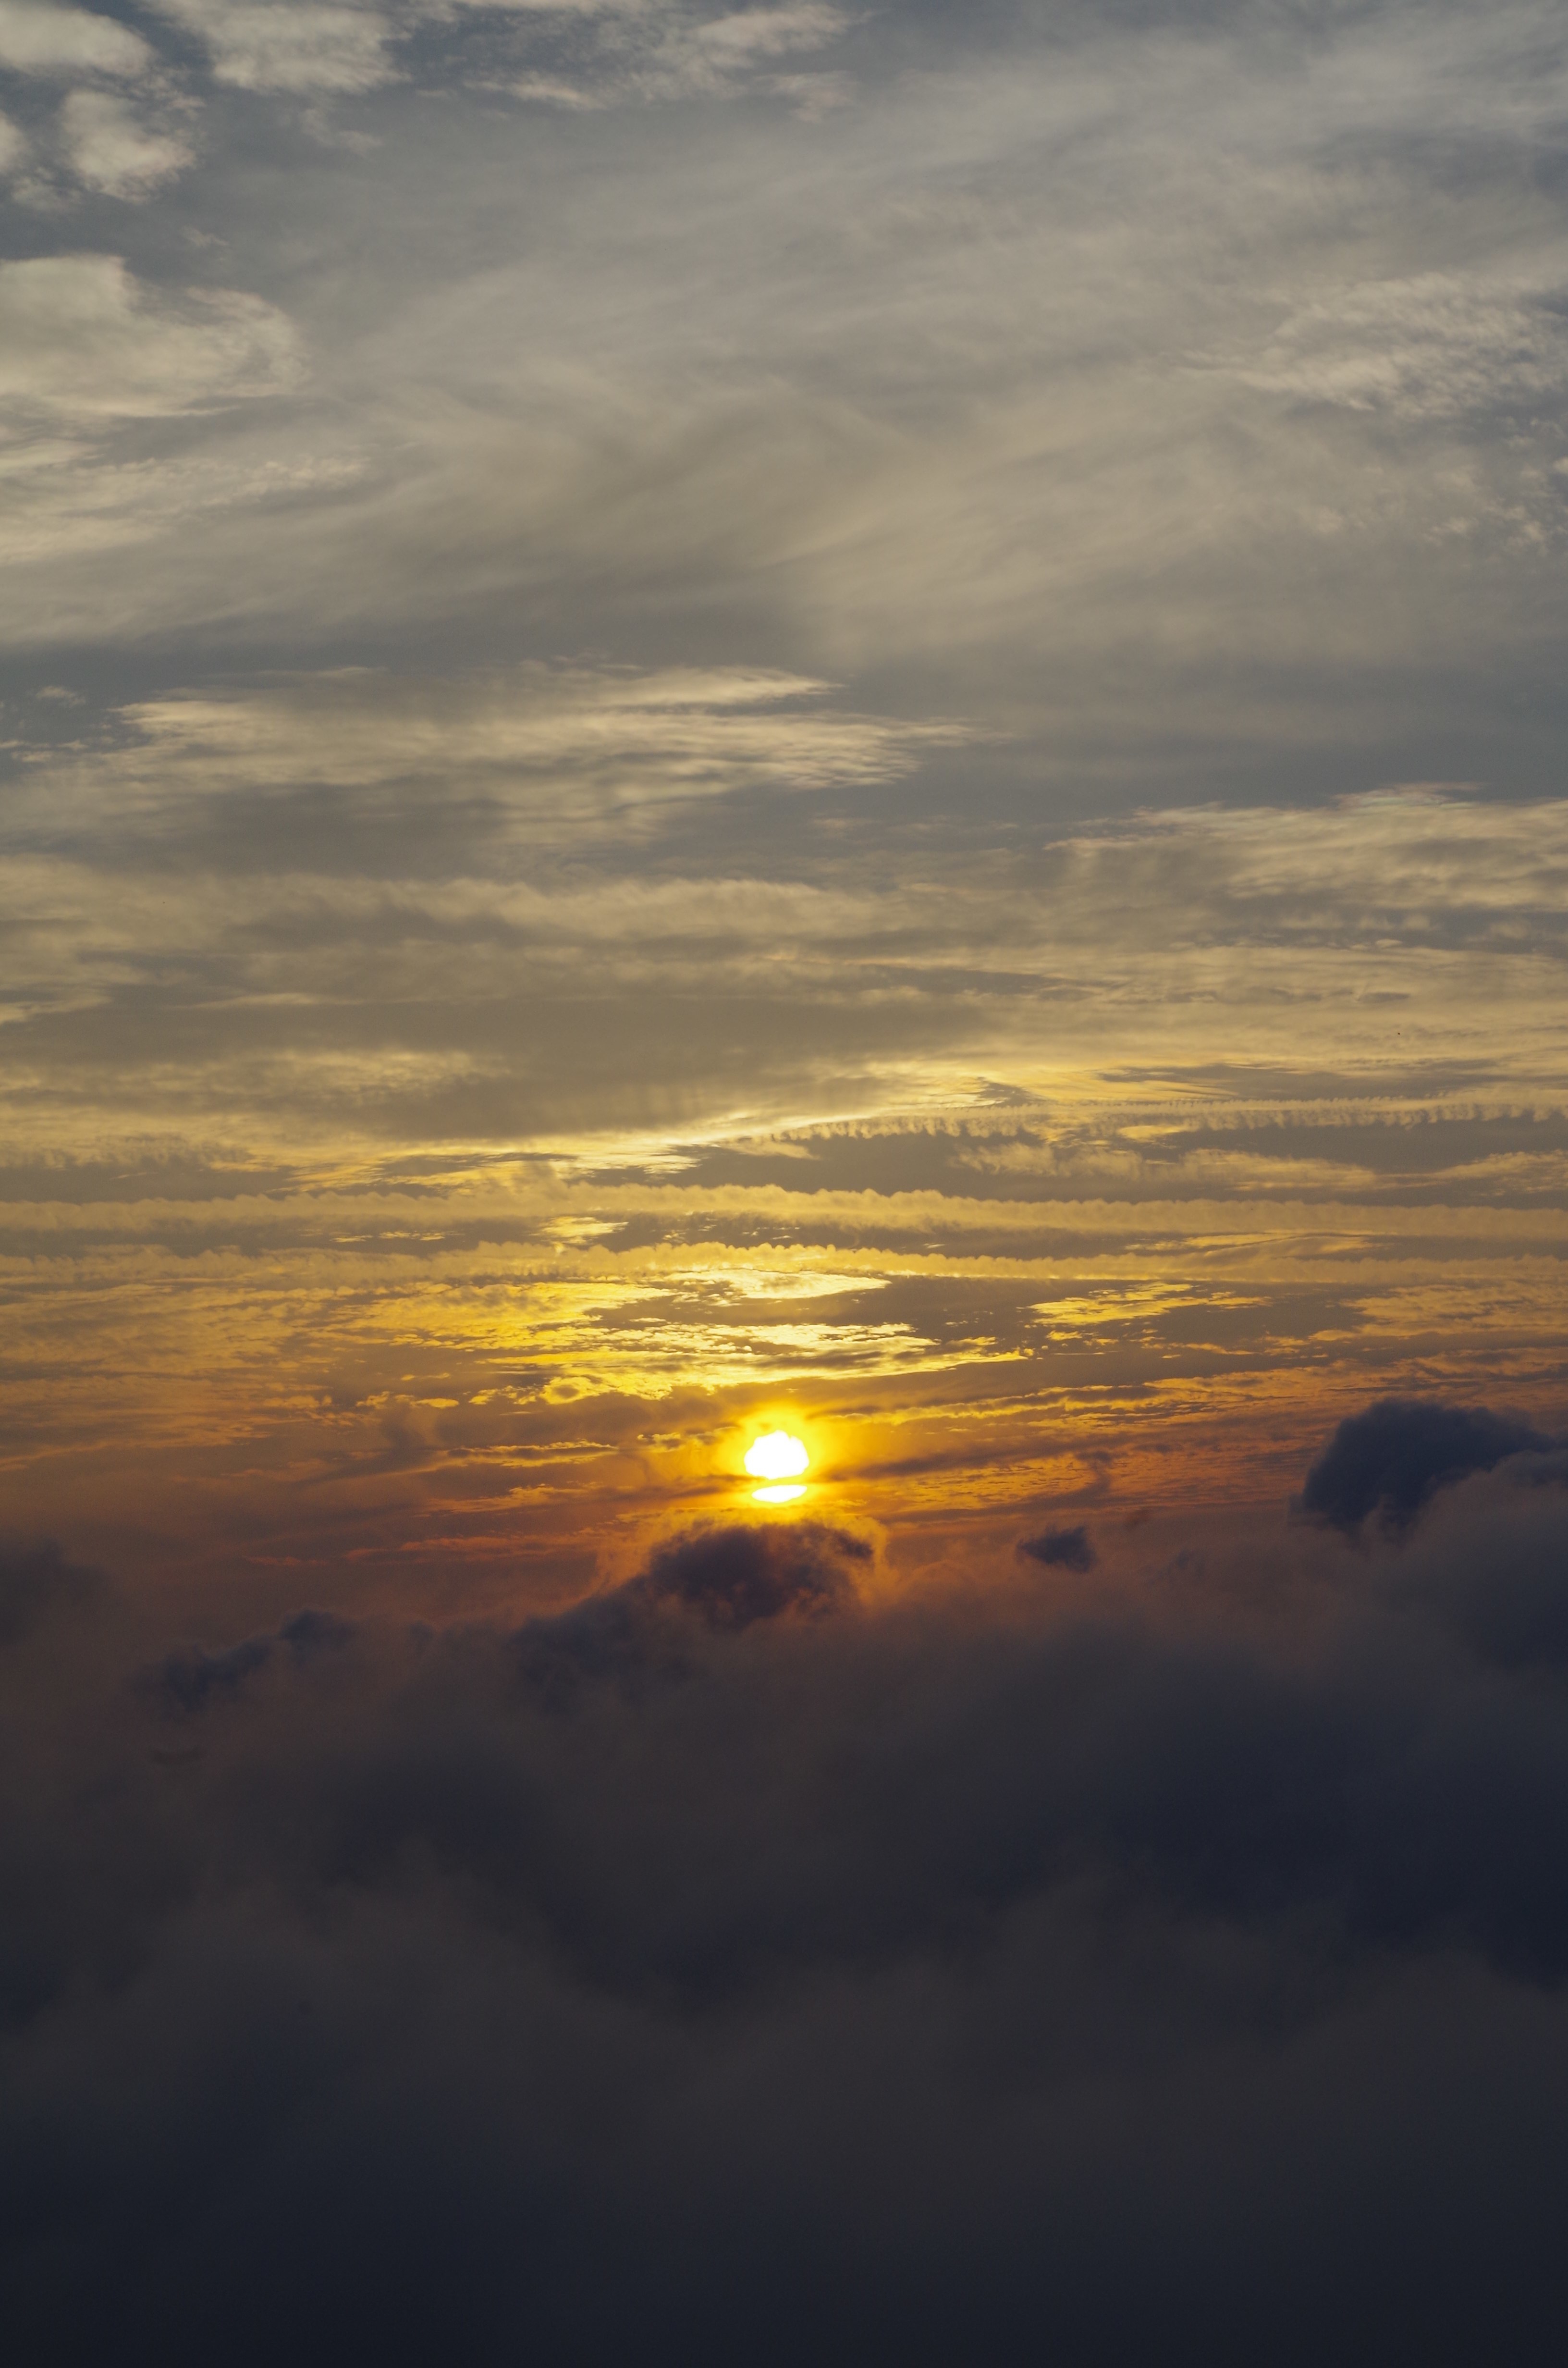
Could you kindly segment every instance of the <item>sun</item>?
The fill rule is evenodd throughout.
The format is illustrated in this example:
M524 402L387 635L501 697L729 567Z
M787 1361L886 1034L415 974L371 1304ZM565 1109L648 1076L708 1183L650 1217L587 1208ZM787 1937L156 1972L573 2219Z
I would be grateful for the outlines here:
M803 1442L788 1432L778 1430L759 1437L746 1452L744 1461L748 1474L770 1484L753 1492L758 1503L779 1504L796 1501L807 1492L797 1477L807 1470L811 1460Z
M744 1459L746 1471L755 1477L773 1482L795 1478L809 1467L810 1458L802 1440L782 1430L778 1430L758 1438L747 1451Z

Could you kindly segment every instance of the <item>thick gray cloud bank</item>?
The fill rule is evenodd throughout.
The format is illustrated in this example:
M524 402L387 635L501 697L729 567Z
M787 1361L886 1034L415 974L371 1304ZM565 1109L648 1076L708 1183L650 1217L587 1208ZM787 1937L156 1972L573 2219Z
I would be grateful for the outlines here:
M1528 1453L1445 1488L1399 1549L1297 1531L1238 1558L1199 1540L1174 1563L1087 1579L1052 1554L1015 1600L889 1606L864 1539L812 1525L700 1532L668 1545L628 1588L523 1628L400 1632L308 1613L220 1650L158 1643L111 1590L44 1553L13 1558L5 1574L4 2312L28 2361L610 2361L1528 2362L1551 2357L1568 2143L1568 1508L1552 1460Z

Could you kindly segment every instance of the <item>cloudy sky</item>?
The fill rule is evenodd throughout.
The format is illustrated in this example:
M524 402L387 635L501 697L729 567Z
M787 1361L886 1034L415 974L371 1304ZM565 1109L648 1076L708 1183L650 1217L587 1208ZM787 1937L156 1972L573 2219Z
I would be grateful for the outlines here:
M117 2089L95 2136L71 2080L143 2043L195 2082L170 2033L244 1959L257 2001L298 1979L363 2037L321 2039L299 2111L324 2113L346 2163L372 2156L405 2042L421 2097L476 2087L420 2020L456 1989L534 2099L557 2031L562 2084L522 2155L464 2106L449 2127L505 2193L562 2180L547 2357L621 2358L638 2316L707 2294L714 2359L745 2280L682 2248L725 2191L744 2104L770 2123L727 2212L765 2291L801 2233L833 2226L819 2286L780 2305L780 2358L837 2294L878 2317L894 2283L908 2357L945 2130L994 2169L945 2224L955 2260L984 2219L998 2330L1031 2292L1020 2162L1057 2198L1077 2269L1061 2291L1087 2359L1114 2223L1145 2245L1150 2291L1186 2307L1241 2209L1254 2213L1249 2362L1292 2215L1351 2250L1337 2164L1383 2159L1424 2050L1473 2036L1431 2209L1474 2225L1453 2160L1522 2137L1523 2058L1539 2040L1568 2095L1553 1985L1568 1967L1533 1859L1500 1905L1486 1887L1511 1804L1568 1832L1551 1672L1568 1623L1539 1596L1560 1561L1568 1427L1568 18L1547 0L0 0L0 1635L39 1713L16 1781L51 1802L15 1979L39 2128L74 2135L18 2288L44 2316L62 2261L130 2307L134 2252L92 2183L119 2147L155 2143L167 2271L248 2275L244 2230L286 2237L289 2144L269 2123L235 2175L226 2235L198 2239L199 2141ZM899 2081L913 2079L905 2203L801 2196L800 2159L841 2146L832 2067L884 2033L866 2083L886 2138L840 2162L893 2178ZM1115 1738L1034 1769L1020 1738L1084 1668ZM1157 1817L1213 1706L1215 1765L1278 1809L1238 1837L1201 1789ZM620 2231L633 2302L562 2333L597 2215ZM1411 1820L1482 1800L1415 1904L1392 1879ZM433 1753L447 1808L343 1841L347 1787L403 1801ZM783 1427L812 1456L803 1496L759 1509L743 1458ZM584 1799L530 1853L484 1859L511 1794ZM888 1787L961 1807L886 1878ZM816 1791L871 1716L838 1858L822 1861ZM709 1831L679 1874L690 1797L736 1782L776 1803ZM468 2358L506 2318L469 2250L440 2256L473 2313ZM1501 1645L1465 1590L1501 1554L1520 1605ZM1002 2129L980 2032L1047 2099ZM597 2046L637 2135L583 2135ZM256 2045L277 2003L211 2009L210 2048ZM679 2119L678 2177L653 2211L649 2134ZM334 1850L360 1885L337 1946L311 1886L334 1894ZM1030 2040L1021 2002L1051 1972L1066 2032ZM1289 2129L1300 2180L1259 2188L1261 2132ZM71 1805L91 1753L123 1823ZM368 2206L358 2241L415 2209L418 2183ZM594 1750L649 1789L628 1823ZM1108 1884L1125 1921L1099 2017ZM748 1853L781 1871L723 1908ZM1282 1719L1299 1758L1253 1766Z
M1568 38L1552 6L665 5L358 7L188 0L117 16L0 0L7 229L0 281L7 1457L21 1526L204 1589L330 1562L418 1575L621 1572L665 1524L733 1482L748 1422L812 1422L818 1486L939 1556L941 1526L1062 1499L1273 1500L1328 1420L1381 1390L1493 1391L1562 1408L1562 960L1568 832L1558 767L1568 497Z

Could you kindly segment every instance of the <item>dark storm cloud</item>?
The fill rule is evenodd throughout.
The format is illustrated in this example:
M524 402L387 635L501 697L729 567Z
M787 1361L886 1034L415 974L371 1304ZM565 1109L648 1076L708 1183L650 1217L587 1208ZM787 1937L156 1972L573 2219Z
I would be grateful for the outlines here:
M1472 1473L1489 1472L1506 1458L1525 1452L1546 1452L1554 1444L1523 1418L1481 1407L1459 1407L1430 1402L1387 1399L1340 1423L1327 1449L1308 1473L1301 1501L1305 1513L1353 1532L1375 1511L1391 1534L1407 1531L1434 1492Z
M1546 2358L1567 2128L1568 1502L1528 1456L1447 1489L1399 1554L1297 1531L1218 1567L1213 1540L1182 1569L1082 1577L1056 1554L1050 1597L888 1604L865 1540L812 1526L716 1529L670 1543L625 1587L525 1629L395 1630L303 1615L228 1649L108 1653L115 1603L57 1560L19 1559L6 1592L31 1607L0 1659L9 1718L4 1851L5 2309L29 2362L413 2358L705 2361L1458 2361Z

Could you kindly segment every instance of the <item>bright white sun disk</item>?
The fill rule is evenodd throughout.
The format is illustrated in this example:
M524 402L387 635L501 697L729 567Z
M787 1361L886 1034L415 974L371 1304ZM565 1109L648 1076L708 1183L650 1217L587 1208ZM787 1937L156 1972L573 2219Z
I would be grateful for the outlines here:
M780 1482L795 1478L808 1468L810 1458L803 1443L785 1431L778 1430L756 1440L744 1455L744 1468L754 1477L770 1482Z

